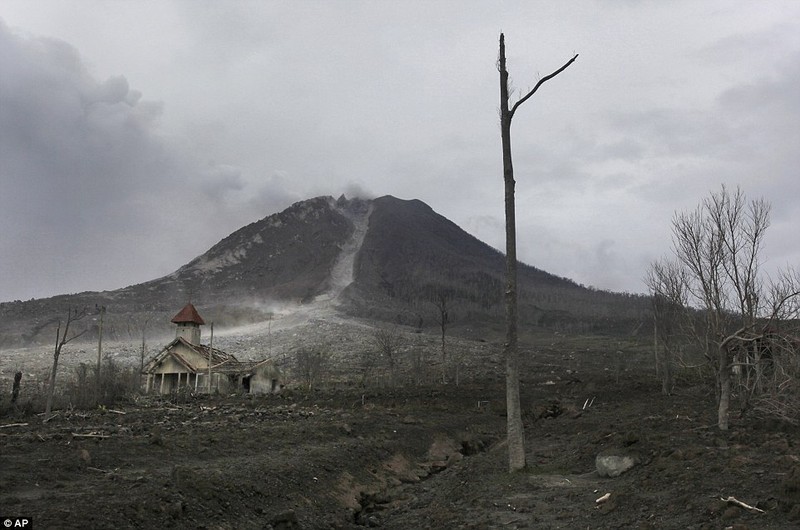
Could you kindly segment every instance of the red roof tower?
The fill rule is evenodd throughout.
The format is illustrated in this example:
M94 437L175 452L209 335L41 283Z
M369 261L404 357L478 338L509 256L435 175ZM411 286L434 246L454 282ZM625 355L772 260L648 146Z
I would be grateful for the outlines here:
M172 318L171 322L177 324L176 337L180 337L192 344L198 346L200 345L200 326L205 324L205 322L191 303L188 303Z
M172 318L171 322L176 324L189 323L193 323L199 325L205 325L204 320L200 316L193 304L188 303Z

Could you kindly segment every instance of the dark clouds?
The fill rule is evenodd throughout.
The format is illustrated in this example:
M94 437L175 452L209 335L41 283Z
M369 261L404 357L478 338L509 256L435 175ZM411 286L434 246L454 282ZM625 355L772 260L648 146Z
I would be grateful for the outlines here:
M0 132L3 234L0 238L0 299L29 297L83 289L113 288L167 274L239 227L300 200L319 194L416 197L495 247L504 246L496 59L498 31L505 30L512 80L523 90L579 52L581 57L563 74L547 83L514 117L513 144L517 180L519 256L528 263L591 286L641 292L644 266L669 250L669 223L674 211L693 208L701 198L724 183L773 202L773 222L764 256L781 264L800 263L800 243L795 234L800 218L799 162L800 9L795 2L774 0L756 4L715 1L580 3L393 2L269 2L201 3L177 0L154 3L5 1L7 25L63 40L34 36L2 25L0 45Z
M17 34L0 20L0 161L0 187L0 216L3 228L0 238L0 300L93 289L109 289L163 275L205 249L211 237L223 238L226 228L251 219L252 210L239 217L221 209L227 196L242 188L238 168L224 165L202 165L188 153L189 147L164 137L158 125L164 104L144 99L121 74L101 81L93 77L77 50L63 41ZM262 201L261 208L281 206L281 199ZM221 215L223 223L211 221ZM250 198L248 205L260 201Z

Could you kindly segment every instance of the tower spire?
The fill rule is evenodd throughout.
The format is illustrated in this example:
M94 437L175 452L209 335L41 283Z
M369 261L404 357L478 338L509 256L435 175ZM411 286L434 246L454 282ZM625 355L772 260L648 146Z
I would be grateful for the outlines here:
M200 345L200 326L206 324L191 302L189 302L170 320L177 325L176 333L176 337L180 337L192 344L196 345Z

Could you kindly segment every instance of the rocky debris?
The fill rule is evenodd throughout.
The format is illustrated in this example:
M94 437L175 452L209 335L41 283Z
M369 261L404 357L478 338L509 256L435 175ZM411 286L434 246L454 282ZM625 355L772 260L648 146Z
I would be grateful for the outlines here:
M706 426L714 397L702 385L665 398L649 372L642 376L643 386L606 384L601 370L591 372L585 362L586 383L579 386L555 378L546 362L557 358L539 356L522 385L529 468L525 473L508 474L502 385L483 377L476 384L372 388L338 383L309 392L291 390L276 396L198 396L144 399L119 407L125 414L102 410L62 412L44 425L35 418L6 417L0 424L0 505L11 511L35 515L39 527L54 527L293 528L292 510L297 529L370 527L397 528L793 528L800 522L799 428L789 425L754 425L738 417L727 435ZM550 419L535 420L530 412L537 403L559 402L562 410L580 409L589 395L598 397L579 419L563 413ZM608 480L592 468L598 456L632 458L635 470ZM759 513L722 499L731 496L765 512ZM81 462L80 449L90 451L91 465ZM490 400L496 407L475 408L478 400ZM609 491L606 502L596 501Z
M85 465L90 466L92 462L91 456L88 450L82 448L79 452L79 457L83 465Z
M271 525L274 530L292 530L301 528L295 510L288 510L281 513L272 518Z
M555 418L560 416L564 412L560 400L552 400L546 404L538 404L533 407L533 411L534 418L539 419Z
M632 469L637 464L637 459L632 456L621 454L612 454L610 455L598 455L595 461L597 473L601 477L607 477L611 478L616 477Z

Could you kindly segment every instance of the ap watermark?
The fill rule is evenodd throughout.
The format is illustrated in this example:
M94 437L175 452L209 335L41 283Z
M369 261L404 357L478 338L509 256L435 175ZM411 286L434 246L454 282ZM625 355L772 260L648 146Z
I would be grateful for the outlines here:
M0 517L0 520L2 520L2 527L0 530L8 528L31 529L33 528L32 519L28 517Z

